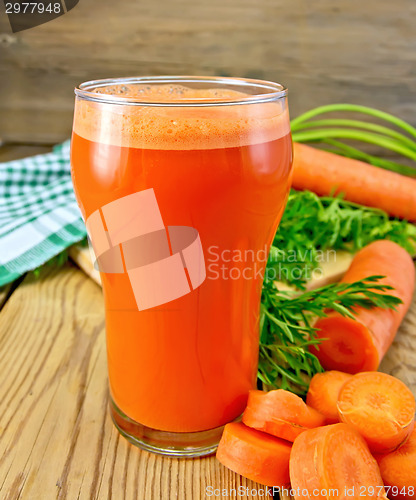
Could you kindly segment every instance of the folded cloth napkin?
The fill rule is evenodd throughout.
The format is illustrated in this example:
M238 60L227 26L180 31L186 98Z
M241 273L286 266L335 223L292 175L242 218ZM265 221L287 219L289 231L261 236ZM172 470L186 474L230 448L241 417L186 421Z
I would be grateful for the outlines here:
M51 153L0 164L0 285L10 282L29 270L35 269L74 243L86 237L86 229L76 202L71 180L69 154L71 142L68 141L55 147Z

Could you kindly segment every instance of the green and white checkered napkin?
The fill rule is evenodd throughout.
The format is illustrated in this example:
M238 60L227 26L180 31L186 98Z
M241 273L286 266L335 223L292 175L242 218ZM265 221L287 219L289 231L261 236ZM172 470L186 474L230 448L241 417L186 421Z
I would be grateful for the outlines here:
M51 153L0 164L0 285L10 282L29 270L35 269L74 243L86 237L86 231L74 194L71 181L69 155L70 143L68 141L55 147Z

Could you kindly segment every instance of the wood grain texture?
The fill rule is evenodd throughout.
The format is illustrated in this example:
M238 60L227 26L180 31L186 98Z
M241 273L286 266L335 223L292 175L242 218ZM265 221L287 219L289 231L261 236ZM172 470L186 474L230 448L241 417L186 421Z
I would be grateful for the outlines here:
M101 499L120 498L146 500L190 499L206 498L205 490L207 486L229 489L241 486L255 489L260 487L222 467L214 457L191 460L170 459L149 454L136 449L117 433L108 417L103 305L100 288L80 271L68 265L60 270L45 269L40 280L28 275L7 301L0 315L0 468L0 497L8 500L23 499ZM405 319L396 340L383 363L383 370L400 377L416 392L416 295L411 308ZM249 494L242 498L256 498Z
M13 284L11 283L5 285L0 287L0 312L2 308L7 300L12 289Z
M415 293L412 304L405 318L393 343L383 360L380 367L381 371L391 374L406 383L416 397L416 291Z
M68 249L69 256L74 263L89 277L96 283L101 286L101 280L99 271L93 267L92 254L88 248L80 244L75 244Z
M414 84L414 69L416 61L416 39L414 27L416 3L412 0L352 2L348 0L318 0L311 2L304 0L210 0L140 0L83 0L67 14L47 24L12 35L5 13L0 13L0 112L2 116L0 138L56 143L69 136L72 121L73 87L83 81L96 78L132 75L179 74L225 75L268 79L284 83L290 88L290 108L293 116L314 106L336 102L350 102L382 108L414 123L416 119L416 88Z
M195 500L207 498L204 489L209 486L228 489L242 487L251 489L260 487L226 469L213 457L201 459L172 459L153 455L135 448L119 435L110 420L107 409L107 384L103 302L100 288L79 270L68 265L57 271L46 269L39 280L29 274L6 303L0 316L0 498L6 500L78 499L83 500L103 499L160 500ZM249 494L241 498L259 498Z

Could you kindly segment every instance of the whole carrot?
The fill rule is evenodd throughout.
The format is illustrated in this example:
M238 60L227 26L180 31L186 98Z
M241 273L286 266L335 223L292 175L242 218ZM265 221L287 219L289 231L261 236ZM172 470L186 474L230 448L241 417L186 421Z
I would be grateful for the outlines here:
M382 209L392 216L403 218L412 221L416 221L416 179L383 169L358 160L348 158L332 153L320 150L304 144L294 143L293 181L292 185L295 189L312 191L321 196L343 193L347 200L364 205Z
M348 270L341 281L351 283L373 275L386 276L379 282L395 288L386 292L399 298L403 301L395 310L378 308L366 309L362 307L355 308L354 319L345 317L336 312L330 312L327 317L321 318L316 322L317 336L325 340L316 348L311 346L311 351L316 355L326 370L337 370L349 373L376 370L385 354L393 341L401 322L411 303L415 284L415 266L409 254L397 244L387 240L379 240L368 245L359 251L354 258Z

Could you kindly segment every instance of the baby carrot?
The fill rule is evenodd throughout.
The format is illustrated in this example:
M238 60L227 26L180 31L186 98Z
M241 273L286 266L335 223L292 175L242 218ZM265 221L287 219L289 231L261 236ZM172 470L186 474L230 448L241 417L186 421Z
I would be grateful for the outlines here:
M247 478L264 485L269 486L283 487L289 484L289 462L291 446L288 442L250 428L241 423L233 422L225 426L223 434L219 444L216 456L221 463L233 471Z
M416 426L413 431L405 443L397 449L389 454L376 456L380 469L381 475L386 486L389 486L389 498L393 500L398 499L416 499Z
M294 143L293 182L293 188L300 190L310 190L321 196L343 193L347 200L368 206L379 208L393 216L416 221L416 179L383 169L358 160L348 158L332 153L320 150L304 144Z
M315 410L311 408L298 396L286 390L279 389L268 392L253 390L249 392L248 401L247 406L243 414L243 422L248 426L268 433L280 438L293 442L298 435L308 429L324 425L325 421L325 417Z
M362 307L356 308L354 312L354 319L343 316L336 312L332 312L326 317L319 319L314 326L318 329L317 336L325 340L316 348L311 346L311 351L316 355L325 369L354 373L365 371L376 370L385 354L393 341L402 320L411 304L415 283L415 267L411 257L402 247L395 243L387 240L378 240L366 246L357 253L341 282L350 283L360 280L372 275L386 276L379 283L392 286L394 290L387 290L388 294L395 295L403 301L395 310L378 308L366 309Z
M306 403L320 413L325 416L327 425L339 422L337 403L339 393L344 383L350 379L353 375L333 370L315 374L311 380L308 392L306 398Z
M346 424L340 423L306 431L297 437L293 445L290 460L290 477L292 490L295 500L315 499L319 500L336 499L372 498L387 499L379 469L376 461L372 456L366 443L358 433Z
M359 432L366 441L371 451L375 453L386 453L395 449L405 441L413 430L416 405L414 396L408 387L397 378L381 372L364 372L355 375L342 386L338 399L338 409L341 421L353 427Z

